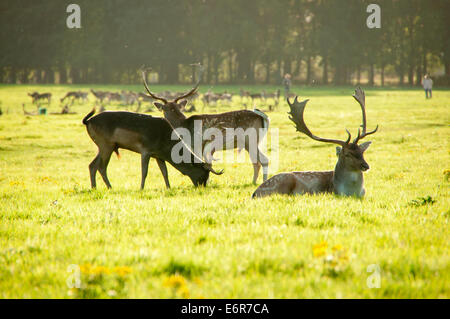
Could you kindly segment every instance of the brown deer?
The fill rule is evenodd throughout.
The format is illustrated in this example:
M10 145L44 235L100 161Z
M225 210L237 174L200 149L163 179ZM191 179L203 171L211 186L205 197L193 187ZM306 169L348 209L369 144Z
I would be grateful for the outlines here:
M292 172L277 174L259 186L252 195L253 198L266 196L277 193L280 194L295 194L334 193L340 195L363 197L365 193L363 185L363 171L367 171L369 167L363 156L364 152L370 147L371 142L366 142L358 145L358 142L367 136L374 133L378 130L378 125L373 131L367 132L366 131L365 93L361 88L357 88L353 96L360 105L362 110L362 132L358 128L358 135L350 144L351 134L347 129L348 137L346 141L331 139L326 139L313 135L306 125L303 116L305 107L308 100L300 102L295 98L293 104L287 99L291 110L289 119L295 123L297 131L302 133L317 141L339 145L336 149L338 161L333 171Z
M163 118L125 111L106 111L95 115L95 108L82 121L86 127L90 137L98 147L98 154L89 165L90 177L92 189L96 187L96 172L99 171L107 187L112 188L107 176L107 167L113 151L119 156L119 149L123 148L141 154L141 166L142 172L141 189L144 188L150 158L155 158L162 173L167 188L170 188L166 164L168 162L181 173L189 176L195 186L206 185L210 172L220 176L223 172L214 171L210 165L202 161L179 139L171 139L176 134L170 124ZM190 162L179 162L172 159L172 149L177 143L181 143L190 156Z
M96 97L96 99L100 101L100 103L103 103L103 100L107 98L108 96L108 92L100 91L95 91L92 89L90 90L92 94Z
M223 143L223 150L244 147L248 152L254 168L253 183L256 183L261 165L263 168L263 181L266 181L268 173L268 159L259 148L259 143L263 138L267 131L269 124L268 116L259 110L241 110L217 114L205 114L186 117L181 111L185 106L187 102L185 99L196 93L199 85L200 81L188 92L170 101L151 92L146 81L146 76L145 71L142 72L144 85L148 93L152 98L164 102L162 103L155 102L154 104L159 110L163 112L164 116L171 124L175 128L184 128L188 130L192 139L191 141L185 141L188 145L192 145L197 134L195 122L199 120L202 126L200 130L204 131L210 128L216 128L223 132L227 129L241 129L245 132L248 129L252 129L256 136L253 141L249 136L238 136L239 134L233 137L233 141L227 140L227 134L221 134L224 138ZM205 159L207 163L211 163L215 149L209 149L213 142L202 138L202 150L206 150L206 154Z
M38 92L34 92L32 93L28 93L29 96L32 97L32 103L34 104L40 100L47 99L49 105L51 103L51 99L52 95L51 93L45 93L39 94Z

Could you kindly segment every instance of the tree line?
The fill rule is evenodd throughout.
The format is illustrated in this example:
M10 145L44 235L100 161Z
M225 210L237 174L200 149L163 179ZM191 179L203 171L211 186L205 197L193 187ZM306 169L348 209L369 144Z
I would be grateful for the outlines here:
M371 86L377 77L379 85L385 85L389 77L401 85L417 85L425 73L437 68L445 69L440 83L448 85L450 76L450 2L446 0L377 0L381 10L381 28L368 28L366 7L374 1L356 0L101 0L76 0L81 9L81 29L69 29L66 24L68 1L22 0L3 0L0 4L0 83L114 83L129 84L140 83L139 69L144 65L151 68L160 83L186 83L195 80L195 63L200 62L204 65L203 82L211 84L228 83L280 83L283 74L290 73L298 82L342 85L359 82L363 76Z

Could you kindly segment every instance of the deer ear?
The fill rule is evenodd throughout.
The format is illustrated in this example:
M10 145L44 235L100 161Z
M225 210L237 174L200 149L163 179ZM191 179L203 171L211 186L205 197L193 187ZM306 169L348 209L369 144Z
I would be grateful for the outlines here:
M336 148L336 155L339 156L342 150L342 148L338 146Z
M364 152L368 149L372 142L368 141L370 142L366 142L360 145L359 146L362 152Z
M181 109L182 109L186 106L187 102L187 100L184 100L179 103Z
M158 110L162 110L162 107L163 109L164 104L158 102L154 102L155 107L156 106Z

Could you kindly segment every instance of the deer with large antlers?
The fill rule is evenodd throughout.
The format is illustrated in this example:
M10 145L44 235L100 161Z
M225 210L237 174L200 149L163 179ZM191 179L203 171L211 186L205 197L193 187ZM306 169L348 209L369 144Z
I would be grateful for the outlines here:
M264 153L260 150L259 145L267 131L269 123L268 116L259 110L240 110L217 114L205 114L186 117L181 110L186 106L187 99L198 91L201 75L196 85L188 92L175 98L174 100L170 101L151 92L146 81L146 74L143 70L143 77L144 85L150 97L163 103L154 102L154 104L164 115L174 128L186 128L190 133L191 141L184 141L191 146L195 143L195 136L198 136L199 130L195 123L201 123L200 130L203 132L211 128L216 128L222 132L232 129L236 132L244 132L244 134L238 133L231 137L226 134L222 134L223 138L222 144L222 150L228 149L245 148L248 152L254 168L253 183L256 183L261 166L263 167L263 181L267 181L268 169L268 159ZM213 143L211 139L203 139L202 135L202 148L205 159L207 163L211 163L214 152L219 149L212 148ZM246 132L255 132L245 136Z
M364 152L370 147L371 142L366 142L358 145L359 141L377 131L378 125L373 131L367 132L366 127L365 96L364 92L361 88L357 88L353 96L360 105L362 110L362 131L358 128L358 136L351 142L351 133L347 130L348 137L346 141L322 138L314 135L305 124L303 115L307 100L300 102L296 96L292 104L287 98L290 109L290 120L294 122L297 131L306 135L316 141L335 144L339 145L336 150L338 161L335 167L334 171L318 171L281 173L274 176L259 186L253 194L252 198L266 196L277 193L280 194L297 194L334 193L340 195L362 197L366 194L363 185L363 171L367 171L369 167L363 156Z

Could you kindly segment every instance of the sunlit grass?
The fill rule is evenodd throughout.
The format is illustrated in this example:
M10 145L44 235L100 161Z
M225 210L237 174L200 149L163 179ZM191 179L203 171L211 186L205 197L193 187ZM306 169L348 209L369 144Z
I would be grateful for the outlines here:
M383 298L450 297L449 219L450 121L450 92L435 90L431 100L425 100L422 90L365 90L369 130L379 123L379 132L369 138L373 142L365 157L372 169L365 174L366 197L362 200L325 195L297 197L276 196L255 200L249 199L256 186L251 184L253 169L249 160L236 164L216 163L216 168L225 168L225 175L212 177L208 187L195 189L189 179L171 167L168 174L173 189L167 190L155 161L151 161L145 191L140 191L140 156L123 150L121 159L112 158L108 173L113 189L108 191L98 176L98 190L90 190L88 165L97 153L80 119L95 105L91 94L89 104L72 106L77 115L23 116L21 103L26 103L27 111L36 111L26 93L33 90L53 92L55 96L49 111L60 111L59 98L72 88L67 86L0 86L0 99L3 113L0 120L0 298L124 298L299 298L342 297ZM345 138L345 127L355 133L360 122L360 109L351 96L352 88L293 88L303 98L311 98L304 116L313 133L323 137ZM279 128L279 171L333 169L336 160L334 146L319 144L296 132L287 115L287 104L281 103L275 112L269 112L271 128ZM374 264L381 270L380 289L370 289L367 285L368 267ZM70 265L80 265L81 288L70 289L67 284L73 274L68 269ZM231 103L205 108L203 112L216 112L243 108L238 98ZM95 86L102 89L121 90L118 86ZM216 89L238 92L239 86ZM263 87L248 87L251 92L259 92ZM106 109L126 109L115 104ZM268 105L257 104L258 108L268 109ZM128 89L143 90L139 85ZM168 88L157 86L155 92ZM174 90L188 89L181 85Z

